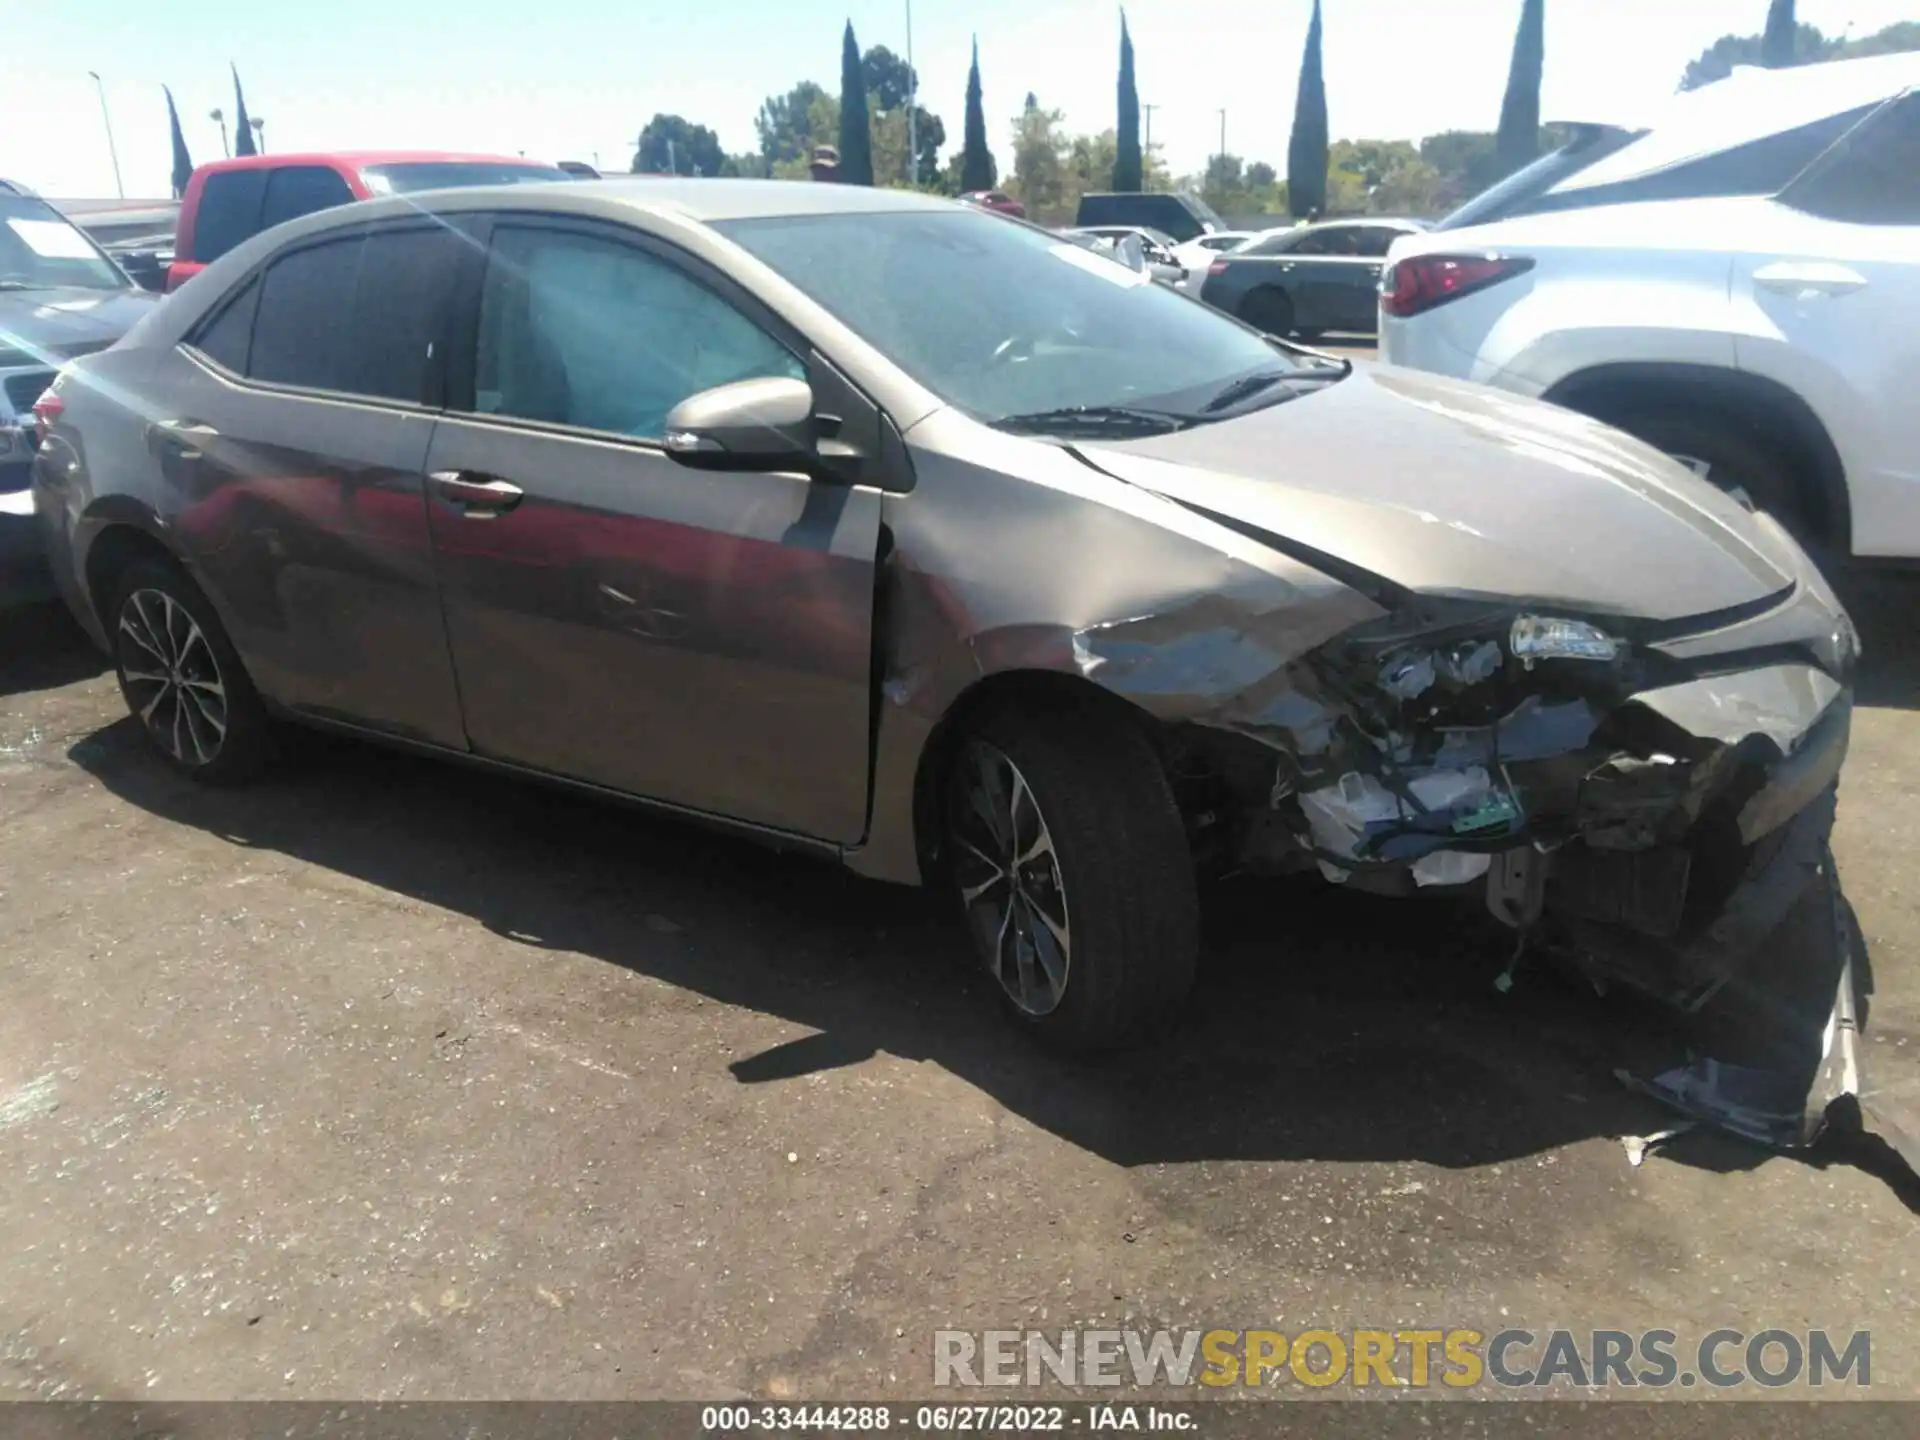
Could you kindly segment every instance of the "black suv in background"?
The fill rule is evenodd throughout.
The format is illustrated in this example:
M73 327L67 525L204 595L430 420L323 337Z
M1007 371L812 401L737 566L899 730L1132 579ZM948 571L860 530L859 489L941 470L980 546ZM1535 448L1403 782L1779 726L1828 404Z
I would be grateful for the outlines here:
M1133 192L1126 193L1087 194L1081 198L1075 221L1076 229L1120 227L1159 230L1181 244L1228 227L1200 198L1186 194Z

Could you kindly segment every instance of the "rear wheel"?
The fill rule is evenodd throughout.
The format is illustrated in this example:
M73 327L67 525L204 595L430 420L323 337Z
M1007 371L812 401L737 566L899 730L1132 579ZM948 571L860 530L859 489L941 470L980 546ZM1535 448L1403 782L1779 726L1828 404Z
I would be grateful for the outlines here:
M1294 329L1294 307L1290 297L1285 292L1272 288L1254 290L1244 298L1239 308L1239 317L1265 333L1282 338L1288 337Z
M991 714L962 741L949 776L945 836L950 875L977 952L1017 1023L1050 1045L1078 1054L1110 1050L1140 1040L1177 1008L1191 986L1200 941L1197 892L1185 831L1157 756L1140 732L1099 712L1040 715L1007 711Z
M206 596L176 564L143 559L128 568L115 589L112 635L117 672L124 698L152 746L171 767L203 783L233 783L255 774L269 754L270 720Z
M1681 463L1706 480L1758 510L1766 511L1803 541L1811 536L1812 520L1789 459L1771 433L1733 416L1709 411L1691 412L1655 409L1602 417Z

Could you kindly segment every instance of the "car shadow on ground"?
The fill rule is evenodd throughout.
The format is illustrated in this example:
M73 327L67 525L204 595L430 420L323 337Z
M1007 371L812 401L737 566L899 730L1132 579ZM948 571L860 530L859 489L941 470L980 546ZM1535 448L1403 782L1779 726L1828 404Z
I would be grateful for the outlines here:
M14 606L0 606L0 697L59 687L103 673L109 667L106 658L94 649L64 606L54 601Z
M1888 567L1858 566L1839 573L1834 585L1854 622L1862 642L1862 660L1857 688L1859 704L1889 708L1920 709L1920 617L1920 570Z
M150 756L130 719L74 744L71 757L129 803L245 847L273 850L460 914L523 946L592 956L734 1006L779 1016L815 1032L728 1066L739 1085L775 1084L884 1053L944 1066L1028 1121L1115 1163L1130 1166L1205 1160L1419 1161L1445 1167L1483 1166L1595 1137L1645 1133L1674 1123L1668 1111L1617 1084L1615 1066L1649 1075L1675 1057L1674 1038L1652 1008L1563 979L1546 964L1523 965L1508 993L1495 988L1513 956L1513 939L1475 907L1444 900L1383 901L1302 882L1225 882L1209 895L1207 957L1184 1023L1151 1048L1091 1065L1045 1054L999 1015L990 980L973 968L955 916L928 894L862 880L838 868L556 790L335 739L303 736L275 774L246 791L208 790L172 775ZM1715 1169L1751 1168L1769 1153L1731 1142L1692 1147L1685 1159Z

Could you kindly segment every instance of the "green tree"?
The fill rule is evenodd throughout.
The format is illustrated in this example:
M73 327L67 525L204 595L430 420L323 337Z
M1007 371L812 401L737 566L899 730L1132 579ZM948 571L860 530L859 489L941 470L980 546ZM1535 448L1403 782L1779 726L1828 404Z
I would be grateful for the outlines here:
M770 96L762 104L754 122L760 153L769 168L784 162L805 161L816 143L827 143L826 137L812 129L812 110L817 101L832 98L823 87L812 81L801 81L784 95ZM837 135L837 105L835 101L833 128L828 133Z
M1322 56L1323 31L1320 0L1315 0L1300 74L1293 131L1289 146L1288 173L1289 203L1294 216L1305 216L1325 210L1327 198L1329 128Z
M976 37L973 46L972 59L967 86L963 141L958 187L962 193L994 189L997 178L997 167L987 142Z
M174 100L168 87L163 86L169 119L172 161L171 181L173 196L176 200L181 198L194 168L183 134Z
M1118 94L1118 117L1115 160L1111 173L1112 190L1119 192L1140 191L1143 181L1143 158L1140 141L1140 108L1136 85L1133 48L1124 13L1122 9Z
M1920 21L1896 22L1876 34L1841 43L1839 54L1843 58L1853 58L1920 51Z
M719 175L726 157L716 133L708 127L697 125L676 114L657 113L641 131L630 169L635 174Z
M1772 0L1762 40L1762 63L1768 68L1786 68L1795 64L1797 26L1794 0Z
M1728 77L1736 66L1762 66L1765 58L1765 41L1762 35L1735 36L1729 35L1720 38L1686 68L1680 89L1692 90ZM1792 65L1801 65L1836 58L1842 48L1842 42L1829 39L1814 26L1800 23L1795 30Z
M872 140L865 70L850 19L844 29L839 124L839 170L841 183L871 186L874 182Z
M1278 177L1273 166L1265 162L1253 162L1247 165L1245 172L1245 181L1250 191L1267 188L1276 184Z
M1496 149L1503 172L1512 173L1537 158L1540 120L1540 100L1544 61L1544 0L1523 0L1522 13L1514 44L1508 83L1501 111Z
M236 97L236 109L234 151L235 156L250 156L258 154L253 133L236 67L230 62Z
M1026 207L1030 218L1055 224L1064 219L1067 140L1058 133L1063 117L1059 110L1043 110L1031 94L1013 129L1013 179L1010 187Z

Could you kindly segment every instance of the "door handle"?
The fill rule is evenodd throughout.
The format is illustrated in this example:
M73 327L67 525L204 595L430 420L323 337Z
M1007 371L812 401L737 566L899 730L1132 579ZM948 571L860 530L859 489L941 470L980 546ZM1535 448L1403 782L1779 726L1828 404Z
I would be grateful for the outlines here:
M524 490L510 482L472 472L455 470L431 473L428 478L436 493L447 502L461 507L466 518L487 519L511 510L523 498Z
M1818 298L1835 297L1856 292L1868 286L1866 278L1847 266L1826 262L1781 262L1757 270L1753 276L1756 286L1772 292L1797 298Z
M213 427L197 420L185 419L173 419L151 423L145 428L150 448L157 453L163 447L171 448L182 459L196 459L201 457L201 447L219 438L219 432Z

